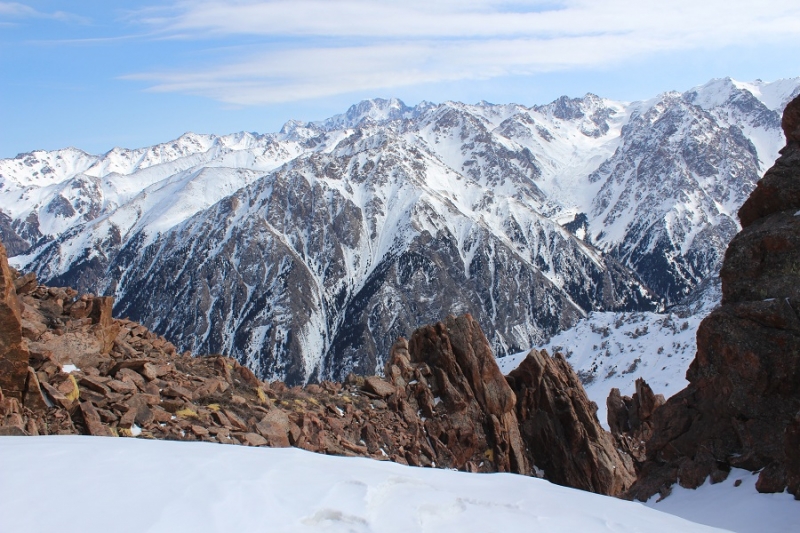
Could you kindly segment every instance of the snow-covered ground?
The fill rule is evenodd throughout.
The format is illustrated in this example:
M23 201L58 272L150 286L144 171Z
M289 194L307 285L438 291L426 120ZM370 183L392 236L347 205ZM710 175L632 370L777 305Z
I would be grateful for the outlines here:
M471 474L444 470L415 468L367 459L324 456L297 449L251 448L211 444L94 437L53 436L49 437L0 437L0 531L50 532L55 531L114 532L301 532L305 531L360 532L508 532L512 531L561 532L702 532L721 531L637 504L558 486L539 479L509 474ZM769 517L752 516L733 525L741 526L770 520L775 529L762 528L758 531L789 531L800 522L800 503L774 497ZM701 493L708 509L703 518L722 521L729 513L729 500L737 489L725 488L716 499L714 487L705 488ZM690 511L698 506L690 497L688 503L673 505L669 512ZM750 494L749 484L740 488Z
M623 395L633 395L635 379L641 377L651 386L656 394L664 394L666 399L681 390L687 385L685 373L696 352L696 332L704 314L681 318L674 314L597 312L591 314L575 326L553 337L544 347L551 355L561 351L581 378L589 398L598 404L598 419L606 428L606 399L612 387L619 388ZM516 354L496 360L505 375L518 366L528 352Z
M756 491L755 486L758 475L745 470L732 469L727 479L719 484L711 485L709 481L695 490L675 486L670 496L659 502L657 494L645 504L649 507L685 518L692 521L743 533L786 532L800 531L800 503L789 494L761 494Z

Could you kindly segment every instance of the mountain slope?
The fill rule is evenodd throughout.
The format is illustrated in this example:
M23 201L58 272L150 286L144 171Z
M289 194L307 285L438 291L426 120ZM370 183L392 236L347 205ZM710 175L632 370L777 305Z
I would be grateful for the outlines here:
M492 347L501 355L539 344L592 311L648 311L680 300L704 279L717 272L726 243L739 227L733 213L778 150L777 111L800 86L797 78L768 84L716 80L683 94L667 93L651 101L626 104L588 95L579 99L562 98L543 106L446 103L408 106L397 100L370 100L321 123L290 122L275 134L186 135L173 142L138 150L116 149L100 157L72 149L27 154L0 162L0 237L8 244L17 267L33 270L50 283L117 295L117 312L127 314L193 351L231 353L264 375L302 381L379 370L392 338L449 313L471 312L491 335Z

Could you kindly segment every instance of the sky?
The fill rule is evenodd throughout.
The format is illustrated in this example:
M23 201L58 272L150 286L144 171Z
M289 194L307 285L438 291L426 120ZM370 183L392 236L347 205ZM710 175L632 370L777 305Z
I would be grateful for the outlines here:
M398 97L410 106L423 100L533 104L545 104L562 95L579 96L591 92L614 100L645 100L667 90L684 91L718 77L767 81L800 76L800 3L796 0L553 0L512 1L484 0L205 0L162 2L114 0L0 2L0 159L41 148L49 150L73 146L98 155L116 146L132 148L170 141L187 132L224 134L240 131L275 132L288 120L320 120L342 112L362 99Z

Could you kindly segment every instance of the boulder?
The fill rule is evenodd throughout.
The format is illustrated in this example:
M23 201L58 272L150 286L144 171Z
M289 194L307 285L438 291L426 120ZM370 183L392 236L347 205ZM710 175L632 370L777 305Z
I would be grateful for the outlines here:
M28 371L24 396L23 401L24 406L34 412L43 412L48 408L45 400L36 374L32 367L28 367Z
M109 428L103 424L97 411L91 402L80 402L79 407L84 423L89 434L96 436L113 436L113 435Z
M289 436L289 426L290 422L287 414L278 409L272 409L256 425L257 432L266 439L271 447L290 447Z
M381 398L387 398L396 392L395 387L377 376L369 376L364 379L364 390L373 393Z

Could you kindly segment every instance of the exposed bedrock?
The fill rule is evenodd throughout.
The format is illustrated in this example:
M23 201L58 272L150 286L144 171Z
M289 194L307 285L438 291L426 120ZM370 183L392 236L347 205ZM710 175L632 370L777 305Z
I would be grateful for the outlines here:
M676 482L686 487L698 487L709 475L713 481L724 479L731 466L760 472L757 487L761 492L780 492L787 488L800 500L800 330L800 177L800 97L787 105L782 124L788 142L776 164L770 168L739 212L743 229L729 244L721 272L723 304L702 322L697 333L697 354L687 373L688 387L670 399L652 415L653 434L647 443L647 459L636 483L628 494L642 500Z

